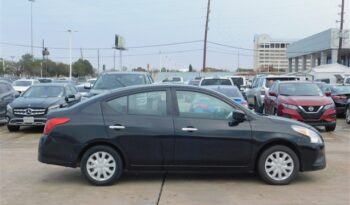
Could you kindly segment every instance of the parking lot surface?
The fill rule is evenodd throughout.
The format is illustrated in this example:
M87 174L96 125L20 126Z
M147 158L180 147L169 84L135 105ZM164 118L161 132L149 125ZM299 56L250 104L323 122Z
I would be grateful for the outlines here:
M119 182L112 186L106 187L97 187L91 186L83 179L79 169L74 169L42 164L37 161L37 146L42 130L37 128L26 128L14 133L9 133L4 125L0 127L0 205L24 205L28 204L45 205L63 204L67 205L86 204L101 204L106 205L115 204L130 205L128 204L142 205L165 204L169 205L178 204L184 205L189 204L193 205L216 204L261 204L275 205L288 204L292 205L299 204L328 204L337 205L350 204L350 126L345 124L344 119L339 119L336 131L328 133L321 130L326 144L327 167L323 171L300 173L296 180L286 186L274 186L268 185L261 181L258 176L251 174L177 174L147 173L137 174L133 173L125 174Z

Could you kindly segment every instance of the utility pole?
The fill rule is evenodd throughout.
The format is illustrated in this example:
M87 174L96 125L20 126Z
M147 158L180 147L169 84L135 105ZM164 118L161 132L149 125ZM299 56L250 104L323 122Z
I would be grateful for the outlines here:
M119 53L119 67L120 71L124 70L122 68L123 63L122 65L122 51L120 48Z
M100 72L100 57L99 48L97 51L97 59L98 63L97 61L98 65L98 74L97 72L98 76Z
M240 65L240 53L238 49L237 54L237 69L239 69Z
M66 31L69 33L69 54L70 58L69 56L70 61L69 72L69 78L71 81L72 77L72 36L73 32L77 32L78 31L74 31L70 29Z
M345 0L342 0L341 8L341 12L340 14L341 18L340 23L339 40L338 55L338 63L341 64L341 58L342 42L343 32L344 16L344 8Z
M208 26L209 22L210 6L210 0L208 0L207 10L206 21L205 29L204 40L203 58L203 66L202 71L205 72L206 70L206 62L207 46L207 40Z
M30 9L31 19L30 17L31 21L31 27L30 25L31 31L31 53L32 57L34 55L33 52L33 11L32 7L33 7L34 0L29 0L29 1L31 5Z

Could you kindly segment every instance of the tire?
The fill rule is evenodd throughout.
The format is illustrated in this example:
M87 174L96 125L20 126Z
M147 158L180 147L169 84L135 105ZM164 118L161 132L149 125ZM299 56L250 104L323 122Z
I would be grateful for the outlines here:
M91 148L85 152L82 158L81 163L81 171L87 181L91 184L97 186L106 186L114 184L121 176L123 171L123 163L121 158L119 154L112 148L107 146L103 146L99 145Z
M346 123L349 124L350 124L350 106L348 106L346 110L346 117L345 115L346 119Z
M286 185L290 183L297 175L299 171L299 160L295 152L289 148L285 146L281 145L277 145L268 148L262 152L259 158L258 165L258 171L260 176L263 180L269 184L274 185ZM284 160L277 162L279 164L275 165L273 159L277 160L281 159L282 156ZM275 170L273 166L277 166ZM270 169L271 171L267 170Z
M20 128L20 126L12 125L7 125L8 130L11 132L15 132L19 130Z
M336 125L331 125L329 126L325 126L326 131L329 132L334 131L336 129Z

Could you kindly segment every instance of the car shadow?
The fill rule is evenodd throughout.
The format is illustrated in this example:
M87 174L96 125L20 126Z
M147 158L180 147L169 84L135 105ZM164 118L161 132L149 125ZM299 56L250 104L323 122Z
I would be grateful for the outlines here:
M43 133L44 127L45 126L21 126L19 131L16 132L20 133Z

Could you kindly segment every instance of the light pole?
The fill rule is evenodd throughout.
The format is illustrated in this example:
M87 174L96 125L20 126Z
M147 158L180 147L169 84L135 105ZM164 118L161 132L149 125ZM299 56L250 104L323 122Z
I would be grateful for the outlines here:
M69 69L70 67L69 74L69 78L71 81L72 77L72 34L73 32L77 32L78 31L74 31L70 29L66 31L69 33L69 54L70 64Z
M36 1L34 0L28 0L31 4L30 8L31 18L31 54L33 57L33 10L32 12L33 3Z

